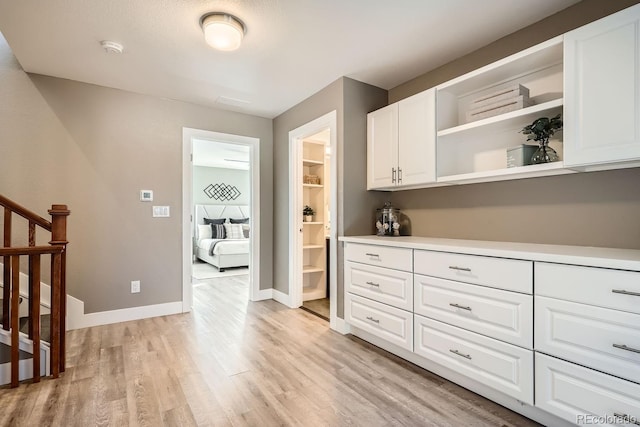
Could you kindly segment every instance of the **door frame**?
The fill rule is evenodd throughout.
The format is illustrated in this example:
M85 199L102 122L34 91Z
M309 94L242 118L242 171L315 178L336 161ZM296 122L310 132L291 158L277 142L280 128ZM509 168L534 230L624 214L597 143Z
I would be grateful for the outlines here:
M182 155L183 159L182 214L182 311L187 312L191 311L193 296L191 279L193 254L193 234L194 230L192 206L193 202L193 166L192 155L194 138L216 141L246 146L250 147L250 221L251 225L250 242L249 287L249 300L254 301L262 299L260 295L260 139L258 138L183 127L183 146Z
M302 252L303 240L301 231L303 219L301 214L303 177L302 170L302 140L329 128L330 138L329 146L331 151L330 162L330 222L331 226L329 234L330 246L330 276L330 325L333 330L337 322L337 228L338 208L337 195L337 112L334 110L289 132L289 177L289 216L290 220L289 237L289 297L290 307L295 308L300 307L303 301L302 280L303 256Z

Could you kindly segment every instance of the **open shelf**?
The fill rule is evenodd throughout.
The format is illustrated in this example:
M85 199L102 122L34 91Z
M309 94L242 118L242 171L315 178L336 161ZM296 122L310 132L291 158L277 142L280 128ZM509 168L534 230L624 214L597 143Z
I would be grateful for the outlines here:
M322 249L325 247L322 245L313 245L309 244L311 245L303 245L303 249L306 250L318 249Z
M312 188L322 188L325 187L321 184L303 184L303 187Z
M325 223L318 221L314 221L312 222L303 222L303 225L321 225Z
M521 123L529 124L546 112L554 112L563 106L563 99L560 98L507 113L472 122L442 130L437 133L439 138L451 135L457 135L465 133L471 134L477 132L487 133L494 132L499 132L505 129L516 128L522 128Z
M505 180L509 179L527 178L574 173L573 170L564 169L564 165L561 160L556 162L516 167L453 175L443 176L438 178L438 182L449 183L467 183L493 181Z
M309 265L310 266L305 265L303 268L303 274L313 273L324 272L324 267L313 266Z
M303 166L317 166L324 165L324 161L319 160L303 159Z

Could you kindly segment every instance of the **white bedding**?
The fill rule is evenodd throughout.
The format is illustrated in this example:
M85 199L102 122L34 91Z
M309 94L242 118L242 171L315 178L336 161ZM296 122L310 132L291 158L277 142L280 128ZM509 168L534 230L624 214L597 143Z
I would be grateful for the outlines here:
M216 255L222 255L245 254L249 253L249 239L224 239L215 246L213 254ZM200 239L198 242L198 247L204 250L208 253L210 247L214 240L215 239Z

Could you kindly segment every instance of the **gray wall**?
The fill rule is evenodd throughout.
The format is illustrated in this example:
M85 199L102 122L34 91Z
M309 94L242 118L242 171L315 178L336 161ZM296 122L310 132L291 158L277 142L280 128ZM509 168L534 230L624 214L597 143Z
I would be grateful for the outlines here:
M246 205L250 205L250 174L248 170L234 169L200 166L194 166L193 171L193 204ZM218 200L209 197L203 190L211 184L223 184L227 185L231 185L237 188L240 194L235 200Z
M438 237L611 247L640 249L640 168L622 170L586 173L533 179L396 192L391 195L392 202L411 218L413 235ZM418 77L389 91L389 101L394 102L587 23L639 2L623 0L613 2L600 0L586 0L459 59Z
M341 78L294 107L274 119L274 187L280 189L274 195L274 288L289 294L289 267L288 242L291 225L288 208L289 204L289 132L333 110L337 110L338 212L337 235L371 234L373 230L373 220L375 208L379 206L385 195L366 191L366 113L385 105L387 101L387 93L382 89L347 78ZM338 315L343 318L342 283L342 252L340 244L338 258Z
M0 127L2 134L0 145L0 193L46 217L51 203L67 203L72 212L69 218L68 289L70 294L84 301L87 313L182 300L182 245L181 232L182 210L182 127L188 127L259 138L261 145L261 217L263 225L261 239L261 288L272 286L272 144L272 124L271 120L44 76L26 74L14 58L4 40L0 36ZM151 204L139 202L139 189L154 189L154 204L171 206L172 218L151 218ZM130 280L141 280L142 293L133 295L129 292Z

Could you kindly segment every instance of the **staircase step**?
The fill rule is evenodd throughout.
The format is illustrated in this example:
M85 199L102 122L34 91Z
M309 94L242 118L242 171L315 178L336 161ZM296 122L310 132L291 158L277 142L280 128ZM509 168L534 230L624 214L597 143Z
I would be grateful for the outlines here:
M50 314L45 314L40 316L40 329L41 327L40 333L41 341L50 342ZM19 321L20 332L28 334L29 326L29 322L28 317L21 317ZM3 310L2 299L0 299L0 321L3 315Z
M0 342L0 364L10 363L11 359L11 347ZM32 355L24 351L20 350L19 353L19 359L22 360L31 359Z

